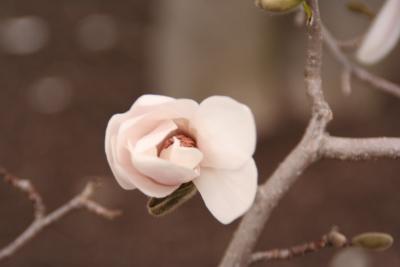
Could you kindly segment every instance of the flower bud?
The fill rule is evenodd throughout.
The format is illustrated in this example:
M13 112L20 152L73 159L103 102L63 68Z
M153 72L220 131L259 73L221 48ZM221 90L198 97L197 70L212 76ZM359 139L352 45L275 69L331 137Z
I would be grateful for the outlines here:
M265 10L272 12L286 12L292 10L303 2L303 0L255 0L255 5Z
M393 243L393 237L390 235L385 233L367 232L368 233L363 233L354 237L353 236L352 243L353 245L361 247L367 249L382 251L387 249L391 247Z

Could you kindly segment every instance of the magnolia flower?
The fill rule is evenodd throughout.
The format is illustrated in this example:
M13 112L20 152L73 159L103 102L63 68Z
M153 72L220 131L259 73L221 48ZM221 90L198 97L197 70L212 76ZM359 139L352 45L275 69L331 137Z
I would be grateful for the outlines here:
M368 64L372 64L377 62L386 56L395 46L400 36L400 0L387 0L373 22L356 54L358 60L363 63Z
M255 122L252 113L248 107L228 97L220 96L213 96L206 99L199 104L191 99L175 99L170 97L155 95L144 95L137 99L131 108L125 113L114 115L110 120L106 129L105 146L106 155L112 171L120 186L128 190L137 188L147 196L159 198L166 197L175 191L180 185L192 181L201 195L208 209L220 222L227 224L243 214L251 205L255 196L257 185L257 169L252 156L255 150L256 138Z

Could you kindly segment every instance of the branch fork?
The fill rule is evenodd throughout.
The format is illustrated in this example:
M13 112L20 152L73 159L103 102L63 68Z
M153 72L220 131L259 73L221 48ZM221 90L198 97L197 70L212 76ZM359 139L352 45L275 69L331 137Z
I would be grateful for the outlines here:
M46 214L46 208L41 196L34 186L29 180L19 178L9 173L3 168L0 167L0 178L2 178L8 183L23 193L27 195L28 199L32 202L34 213L34 220L17 238L7 245L0 249L0 262L13 255L26 244L47 227L61 219L68 214L75 210L83 208L101 217L108 219L113 219L122 214L121 211L107 208L98 203L92 199L94 194L96 185L92 182L89 182L81 193L76 196L66 203L50 213Z

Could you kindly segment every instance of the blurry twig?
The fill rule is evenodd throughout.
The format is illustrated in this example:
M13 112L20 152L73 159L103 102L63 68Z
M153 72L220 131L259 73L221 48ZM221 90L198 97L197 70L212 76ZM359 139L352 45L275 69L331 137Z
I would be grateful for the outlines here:
M348 68L344 67L342 70L341 76L341 80L342 90L345 95L347 95L351 94L352 90L351 83L351 70Z
M353 75L358 79L371 85L376 88L400 98L400 86L383 78L372 73L352 62L348 59L339 46L339 43L326 28L323 24L322 26L323 40L334 57L342 66L345 69L350 72L350 76Z
M112 219L120 215L122 211L109 209L90 199L94 195L95 185L93 182L89 182L81 193L74 197L70 201L48 214L45 211L45 206L41 196L29 180L19 178L9 173L3 168L0 167L0 177L13 186L27 195L30 200L32 201L34 210L34 219L27 229L23 232L14 240L9 244L0 250L0 261L1 261L11 256L38 234L46 227L54 223L73 211L82 208L86 208L87 210L107 219Z
M352 50L356 49L360 46L362 41L364 37L364 35L359 35L361 36L357 36L351 39L345 40L336 40L336 45L342 49L347 50Z

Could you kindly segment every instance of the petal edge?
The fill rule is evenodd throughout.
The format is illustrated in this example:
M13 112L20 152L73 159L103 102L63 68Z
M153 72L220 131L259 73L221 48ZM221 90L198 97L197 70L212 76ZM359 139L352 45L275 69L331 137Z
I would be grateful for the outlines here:
M251 159L243 165L243 167L237 170L220 170L208 168L201 169L201 175L193 181L201 195L205 204L214 217L222 223L224 224L228 224L244 214L249 209L253 202L257 191L257 168L253 159Z

